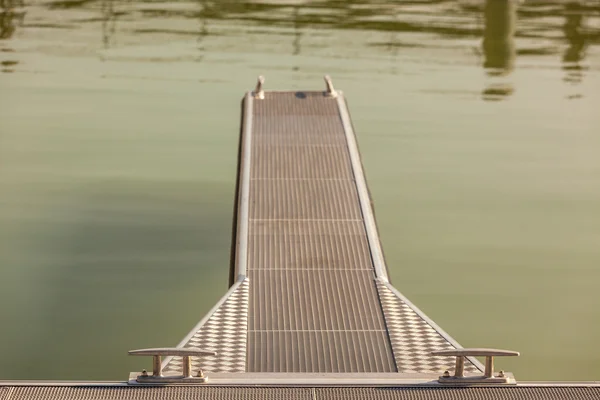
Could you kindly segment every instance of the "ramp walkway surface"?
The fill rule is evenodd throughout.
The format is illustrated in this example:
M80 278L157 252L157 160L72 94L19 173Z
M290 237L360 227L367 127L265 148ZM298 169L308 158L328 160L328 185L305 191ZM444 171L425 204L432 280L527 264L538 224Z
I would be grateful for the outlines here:
M272 372L343 373L356 372L439 373L454 367L454 358L433 356L431 352L460 346L390 285L375 224L375 219L346 103L342 94L329 95L322 91L264 92L260 99L250 93L243 99L243 120L239 166L237 229L235 253L235 283L220 305L179 346L214 350L218 355L201 359L206 372ZM165 371L181 370L180 360L170 358L165 366ZM467 370L475 373L480 365L469 363Z

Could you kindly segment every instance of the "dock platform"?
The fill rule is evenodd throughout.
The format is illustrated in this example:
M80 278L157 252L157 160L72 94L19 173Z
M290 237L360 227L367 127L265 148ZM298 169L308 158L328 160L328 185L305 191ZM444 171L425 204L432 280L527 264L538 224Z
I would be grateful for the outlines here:
M454 358L433 356L432 351L461 347L390 285L375 222L372 206L347 106L342 93L330 95L322 91L266 92L259 99L249 92L244 99L238 190L237 233L234 260L235 284L210 316L199 324L179 347L199 347L217 352L217 356L202 359L206 372L264 373L441 373L454 367ZM171 372L182 368L177 360L170 359L164 369ZM468 371L484 372L480 364L469 362Z
M155 349L154 373L132 372L129 381L109 383L95 382L0 382L0 400L42 399L264 399L520 399L600 399L600 383L520 383L510 373L494 373L492 357L519 353L489 349L465 349L391 285L376 226L374 213L344 93L336 91L328 78L325 91L263 91L262 81L243 100L230 289L208 314L194 327L175 349ZM475 356L487 356L485 366Z

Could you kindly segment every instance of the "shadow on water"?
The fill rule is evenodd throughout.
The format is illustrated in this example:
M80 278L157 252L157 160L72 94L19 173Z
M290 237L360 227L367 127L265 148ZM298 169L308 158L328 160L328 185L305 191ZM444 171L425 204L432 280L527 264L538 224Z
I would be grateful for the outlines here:
M14 365L9 374L34 379L56 379L61 377L105 379L125 378L130 370L142 367L139 359L129 360L127 350L138 347L175 345L227 289L232 203L222 200L233 198L233 187L227 183L172 182L108 181L87 188L80 204L73 204L72 210L63 211L69 222L66 228L55 233L53 243L46 243L48 255L54 259L40 278L47 282L45 294L38 293L40 313L44 316L36 327L36 341L28 344L27 354L37 354L36 363ZM210 291L199 292L195 289L199 282ZM52 371L37 366L56 365ZM84 348L88 357L78 354ZM145 306L140 308L140 298L144 299ZM72 359L79 363L75 369ZM91 320L87 313L95 315Z

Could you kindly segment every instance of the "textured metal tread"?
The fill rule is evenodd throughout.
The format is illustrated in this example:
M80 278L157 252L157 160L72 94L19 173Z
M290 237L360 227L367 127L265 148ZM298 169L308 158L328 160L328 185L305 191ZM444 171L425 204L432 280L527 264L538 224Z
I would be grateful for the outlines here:
M236 288L205 322L182 347L196 347L217 352L217 356L208 356L202 357L202 363L196 358L192 356L192 366L195 371L200 367L207 372L244 372L246 367L247 320L248 310L248 278L242 282ZM170 373L180 373L182 366L181 357L175 357L166 361L165 372Z
M472 387L468 388L319 388L315 389L315 399L322 400L389 400L393 399L438 400L591 400L600 398L600 388L546 387L491 387L487 388Z
M250 219L361 219L361 212L357 201L358 197L354 181L326 181L314 180L253 180L250 190Z
M248 329L253 330L373 330L386 331L374 284L373 271L349 270L250 270L249 275L251 282L260 282L260 289L251 298L249 306L250 315Z
M310 115L309 118L301 118L292 115L266 116L254 113L252 128L253 130L252 146L270 146L293 147L302 147L306 148L313 147L326 149L336 147L346 147L346 141L344 136L344 131L335 114L328 116ZM330 107L337 107L334 100L328 100ZM260 106L261 101L254 103Z
M168 400L231 400L236 399L259 400L314 400L314 392L313 388L246 388L224 387L109 387L41 387L14 387L10 398L2 400Z
M349 150L337 100L316 92L270 93L264 99L253 101L252 146L249 203L249 237L247 273L252 283L250 290L248 332L248 372L395 372L396 368L375 285L375 279Z
M330 146L326 147L299 145L295 146L255 145L253 149L253 155L256 159L252 173L252 179L335 179L352 180L353 176L346 146Z
M360 269L369 270L373 269L364 226L361 220L350 221L330 220L298 220L294 221L276 220L255 220L250 223L249 232L249 251L251 257L248 262L248 270L259 269Z
M432 351L439 350L453 349L455 347L430 325L424 320L408 305L391 291L384 282L378 281L377 288L391 342L392 348L398 371L404 373L439 373L446 370L453 371L455 366L455 357L439 357L430 356ZM465 372L475 373L480 372L468 359L465 364Z
M329 373L374 372L394 371L395 367L386 333L384 330L365 331L339 330L328 331L324 330L304 331L250 331L248 335L249 341L253 346L249 348L248 361L248 370L256 372L287 372L302 373L306 372Z
M160 387L72 387L23 386L19 387L0 387L0 400L174 400L318 400L391 400L396 399L413 400L587 400L600 399L600 386L590 387L541 386L537 387L503 387L437 388L419 388L413 387L391 388L357 388L353 387L339 388L330 388L254 387L176 387L172 386Z
M264 100L255 102L254 107L254 116L259 117L273 116L278 117L285 116L295 118L301 116L337 116L339 113L335 99L325 96L323 92L305 91L289 92L266 92Z

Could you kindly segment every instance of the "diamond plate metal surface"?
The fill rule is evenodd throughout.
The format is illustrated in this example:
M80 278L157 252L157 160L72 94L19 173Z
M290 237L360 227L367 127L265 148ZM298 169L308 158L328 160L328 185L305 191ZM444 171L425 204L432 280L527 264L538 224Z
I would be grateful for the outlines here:
M192 366L195 371L200 367L207 372L244 372L246 365L246 353L248 310L248 300L249 280L245 279L237 288L209 318L183 347L196 347L216 352L217 356L202 357L201 364L197 358L192 358ZM182 367L181 358L175 356L163 370L168 373L180 373Z
M377 288L389 335L398 372L403 373L441 373L447 370L454 371L455 357L442 357L430 355L432 351L456 348L430 325L406 303L387 287L386 283L377 280ZM480 373L479 369L466 359L465 368L465 373Z

